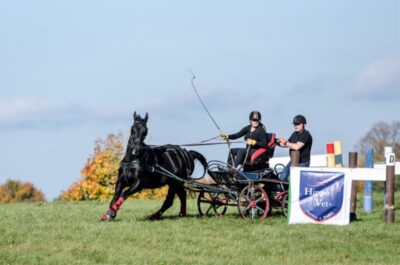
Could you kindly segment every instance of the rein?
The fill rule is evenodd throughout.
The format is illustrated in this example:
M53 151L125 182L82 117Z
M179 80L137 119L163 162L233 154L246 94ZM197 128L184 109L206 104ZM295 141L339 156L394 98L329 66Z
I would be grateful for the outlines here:
M200 146L222 145L226 145L227 144L230 148L230 144L243 143L246 141L231 141L215 142L207 143L220 137L219 135L208 139L193 143L181 144L172 144L172 145L185 147ZM151 144L150 145L146 145L141 147L142 148L150 148L163 146L165 145L161 145ZM131 147L129 144L129 143L127 144Z
M243 168L243 166L246 162L248 157L251 146L248 146L246 153L246 155L244 160L243 165L241 165L239 169Z
M181 144L176 144L176 146L190 147L193 146L203 146L220 145L225 145L229 143L225 142L221 142L209 143L204 143L199 142L199 143ZM229 142L232 144L240 143L244 143L244 141L237 141L233 142ZM162 146L164 145L146 145L149 147L157 147ZM141 148L145 148L147 147L143 147Z

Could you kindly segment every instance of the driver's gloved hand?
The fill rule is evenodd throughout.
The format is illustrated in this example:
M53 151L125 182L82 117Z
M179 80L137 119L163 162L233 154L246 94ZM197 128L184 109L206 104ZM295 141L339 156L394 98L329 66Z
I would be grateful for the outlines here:
M246 145L252 146L256 145L257 141L256 143L256 140L251 139L247 139L246 143L248 144Z

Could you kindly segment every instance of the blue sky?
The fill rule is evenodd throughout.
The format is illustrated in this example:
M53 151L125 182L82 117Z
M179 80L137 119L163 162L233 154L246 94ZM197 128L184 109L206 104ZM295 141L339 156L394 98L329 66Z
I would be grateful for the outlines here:
M300 112L308 118L308 127L314 138L313 154L323 153L327 142L342 139L346 154L375 122L399 120L400 107L400 1L392 1L137 1L15 1L1 0L0 5L0 184L9 178L32 182L46 193L49 199L54 198L80 177L80 171L91 154L95 140L108 134L122 132L126 136L132 121L132 111L150 114L148 143L190 143L216 136L218 132L200 105L190 85L189 67L195 72L197 89L221 128L228 133L235 132L247 124L248 113L254 109L261 110L267 129L287 138L292 130L291 119ZM210 159L226 160L226 147L197 148ZM288 150L277 150L277 155L285 155Z

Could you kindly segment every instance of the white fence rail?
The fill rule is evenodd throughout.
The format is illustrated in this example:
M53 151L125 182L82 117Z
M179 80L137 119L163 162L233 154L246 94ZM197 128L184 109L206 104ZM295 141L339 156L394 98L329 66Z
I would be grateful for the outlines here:
M347 174L351 175L353 180L368 181L366 180L377 181L386 181L386 164L382 163L378 164L374 164L374 168L361 168L363 167L353 169L349 168L327 168L327 155L323 154L321 155L315 155L311 156L310 166L316 170L320 171L343 172ZM281 164L286 165L290 161L290 157L275 157L270 159L270 167L274 168L276 164ZM396 161L395 166L395 174L400 174L400 163Z

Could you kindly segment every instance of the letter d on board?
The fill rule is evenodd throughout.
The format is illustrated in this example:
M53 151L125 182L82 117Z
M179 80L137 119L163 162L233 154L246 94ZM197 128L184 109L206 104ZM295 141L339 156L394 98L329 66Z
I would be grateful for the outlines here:
M386 165L394 166L395 164L395 154L393 153L391 153L387 155L386 158Z

